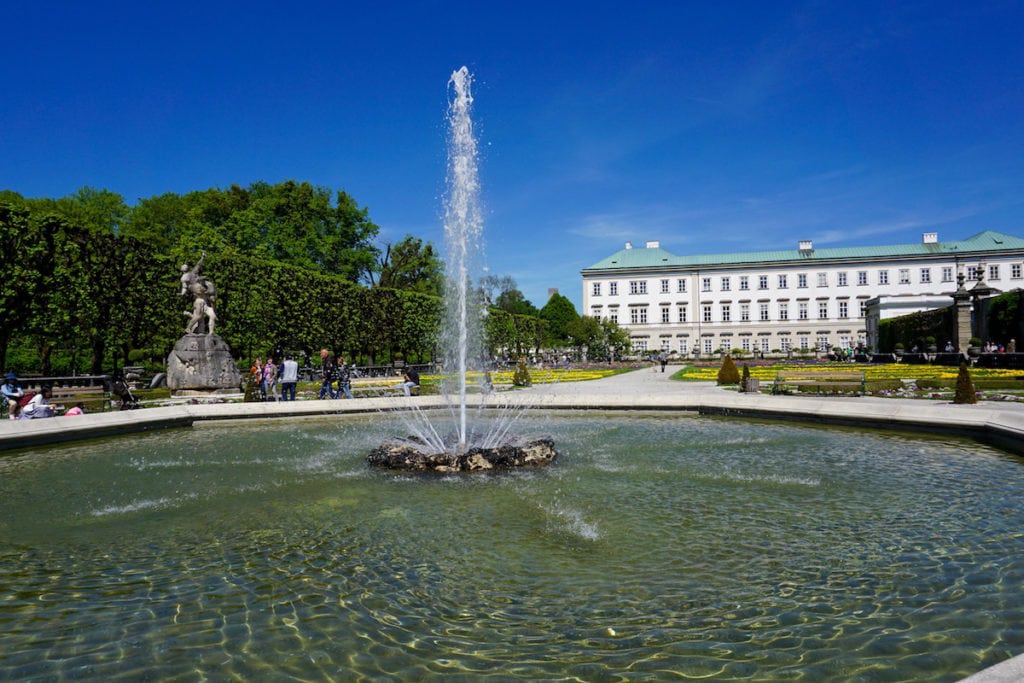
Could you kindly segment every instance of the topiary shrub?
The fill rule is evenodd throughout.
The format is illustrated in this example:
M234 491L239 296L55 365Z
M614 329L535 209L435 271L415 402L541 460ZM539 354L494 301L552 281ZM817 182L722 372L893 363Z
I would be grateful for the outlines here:
M741 390L745 392L749 391L749 385L750 373L749 368L747 363L744 363L742 367Z
M726 354L717 376L717 385L735 385L740 383L740 375L730 355Z
M977 398L972 380L968 369L966 363L961 363L957 379L955 395L953 401L956 404L973 404L977 403Z
M520 358L512 379L514 386L532 386L532 381L525 359L526 358Z

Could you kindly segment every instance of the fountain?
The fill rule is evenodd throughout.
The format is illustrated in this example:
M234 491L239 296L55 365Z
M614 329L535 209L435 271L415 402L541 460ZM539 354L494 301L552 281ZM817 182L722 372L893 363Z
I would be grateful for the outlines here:
M551 438L526 440L507 437L515 410L504 409L503 418L493 422L489 430L473 429L468 420L468 381L472 359L479 357L482 307L472 288L474 277L481 272L483 222L480 209L477 143L474 136L471 111L473 101L471 90L472 77L467 68L463 67L451 75L448 86L452 92L448 115L449 136L448 141L447 195L445 201L445 236L446 258L445 313L442 337L444 367L450 374L442 386L454 427L442 436L425 413L411 406L406 424L413 437L385 442L366 457L371 465L393 469L446 472L500 469L548 464L558 457Z

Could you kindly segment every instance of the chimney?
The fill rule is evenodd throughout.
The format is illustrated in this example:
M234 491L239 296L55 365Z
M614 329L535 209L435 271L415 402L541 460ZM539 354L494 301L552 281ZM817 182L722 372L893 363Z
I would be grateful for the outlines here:
M799 251L803 252L808 251L813 251L813 245L812 240L800 240L798 244L799 247Z
M927 232L922 234L922 244L934 244L938 243L938 236L936 232Z
M660 242L658 241L647 241L646 244L646 248L649 249L656 249L660 247Z
M630 250L633 248L631 242L627 241L625 244L625 249Z

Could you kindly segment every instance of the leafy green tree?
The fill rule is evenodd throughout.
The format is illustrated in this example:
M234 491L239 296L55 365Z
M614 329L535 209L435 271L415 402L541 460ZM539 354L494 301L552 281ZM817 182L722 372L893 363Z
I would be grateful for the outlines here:
M366 276L371 286L403 290L441 296L444 288L444 268L441 260L432 245L410 235L406 235L403 239L393 245L387 244L383 254L379 257L375 269L368 272Z
M601 322L605 343L607 347L609 360L613 361L617 358L621 358L631 351L631 341L628 330L621 327L615 322L604 317Z
M552 341L556 343L565 343L568 339L567 325L580 317L569 299L562 295L555 293L540 311L540 315L548 324L548 330Z
M24 206L17 206L7 203L0 203L0 260L4 265L4 276L0 281L0 370L6 368L6 355L8 346L13 336L24 333L30 320L39 310L47 305L50 283L53 267L53 235L49 225L42 227L30 219L29 210Z
M589 316L582 316L568 322L566 329L567 336L570 344L582 355L585 351L588 358L607 358L607 351L603 331L599 322L596 318Z

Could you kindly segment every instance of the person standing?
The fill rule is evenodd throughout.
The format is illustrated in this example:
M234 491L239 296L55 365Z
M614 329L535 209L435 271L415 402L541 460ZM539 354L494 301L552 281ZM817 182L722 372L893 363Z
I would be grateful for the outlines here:
M1016 353L1016 343L1015 338L1011 338L1009 342L1006 346L1006 353Z
M318 398L322 400L326 398L337 399L337 395L332 391L332 384L334 380L334 363L329 353L326 349L321 349L320 353L321 361L321 387Z
M338 384L338 389L334 396L339 397L344 393L345 397L349 399L354 399L351 390L351 374L343 356L339 355L335 367L335 374Z
M263 369L266 387L266 400L277 400L276 394L274 389L278 379L277 374L277 367L274 362L272 357L268 357Z
M298 369L298 364L290 355L286 355L285 359L282 366L281 383L281 390L282 400L289 401L296 401L296 392Z
M24 392L19 383L15 373L9 372L6 376L5 381L0 387L0 393L2 397L8 404L9 419L16 419L19 407L19 400L24 396Z
M263 366L260 358L256 357L250 369L251 376L258 385L260 396L260 400L265 400L266 396L266 390L263 373Z
M659 354L659 359L661 368L661 372L664 373L668 360L668 354L664 350Z

